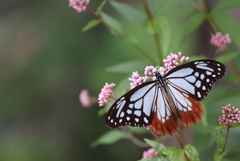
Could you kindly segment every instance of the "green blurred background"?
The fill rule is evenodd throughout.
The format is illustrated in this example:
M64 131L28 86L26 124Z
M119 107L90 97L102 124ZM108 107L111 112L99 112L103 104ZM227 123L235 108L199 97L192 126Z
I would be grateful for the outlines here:
M109 130L105 125L105 117L98 117L99 106L95 105L90 108L82 108L78 100L79 92L83 89L88 89L93 96L97 96L105 83L120 82L127 75L119 74L109 73L104 70L108 67L124 61L139 60L145 60L145 58L129 45L113 35L102 25L100 25L92 30L82 33L81 28L90 20L95 18L90 13L86 12L82 13L78 13L73 9L69 7L67 0L50 0L46 1L38 0L33 1L29 0L2 0L0 6L0 109L0 161L7 161L113 161L134 160L141 159L142 149L133 144L128 140L122 140L116 144L108 145L102 145L95 148L90 148L90 143ZM176 53L180 50L188 54L193 49L199 53L203 53L209 49L210 45L205 40L209 40L209 33L198 35L199 41L205 48L192 44L190 48L188 43L183 44L180 49L172 49ZM153 40L152 35L142 33L139 38L146 41L141 46L150 52L155 53L155 49L152 48ZM124 20L132 34L139 32L134 25L130 25ZM117 17L118 16L111 7L107 7L104 11ZM92 1L89 6L94 9L99 5L100 1ZM197 35L193 35L187 41L191 42ZM201 28L203 34L207 31Z
M141 158L142 150L138 148L127 140L111 146L99 146L95 148L90 148L90 143L97 139L100 135L109 130L105 125L105 118L97 116L98 109L97 105L87 109L81 107L78 99L79 91L87 87L92 95L97 96L106 81L113 82L117 82L123 76L110 73L106 73L105 68L123 60L130 58L128 52L136 52L130 46L125 44L119 38L113 37L104 26L100 26L85 33L81 33L81 29L89 20L95 18L89 13L78 13L73 9L69 7L67 0L51 0L47 1L37 0L33 1L29 0L12 0L14 1L2 0L0 6L0 98L0 161L87 161L136 160ZM100 3L92 1L90 6L94 8ZM131 152L126 156L126 151Z

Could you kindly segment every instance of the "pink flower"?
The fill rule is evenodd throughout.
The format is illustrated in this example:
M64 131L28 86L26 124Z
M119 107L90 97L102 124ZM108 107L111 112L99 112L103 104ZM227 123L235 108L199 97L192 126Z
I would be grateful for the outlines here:
M221 50L222 50L222 51L226 49L226 44L231 43L231 37L230 39L229 34L224 35L223 36L221 32L217 32L214 36L213 34L210 41L211 44L217 47Z
M164 66L165 67L160 67L159 70L161 75L164 75L171 70L177 66L181 65L181 64L189 59L189 57L182 56L182 54L180 51L177 56L177 54L170 53L169 57L168 55L166 60L165 58L163 61L165 63Z
M148 81L149 79L149 77L148 76L142 77L140 75L137 71L135 72L133 72L132 77L128 79L133 82L130 83L131 89L132 89L141 84Z
M142 159L151 158L152 157L156 157L158 155L158 151L157 153L153 148L152 148L148 149L148 150L143 152Z
M98 98L98 102L99 106L102 106L107 103L109 99L113 99L116 100L116 98L114 98L113 94L113 90L112 90L115 86L117 84L112 83L110 84L106 83L104 87L102 89L100 93Z
M91 98L90 98L88 90L85 89L81 91L79 95L79 100L82 106L85 107L90 107L91 105Z
M222 115L223 113L222 117L219 117L219 124L222 124L226 126L230 126L233 124L231 123L240 122L240 112L237 107L236 110L233 106L231 110L230 105L229 103L228 105L227 105L224 107L222 107Z
M80 13L81 12L86 11L87 6L86 8L86 6L89 4L90 0L69 0L69 6L73 8L78 12Z

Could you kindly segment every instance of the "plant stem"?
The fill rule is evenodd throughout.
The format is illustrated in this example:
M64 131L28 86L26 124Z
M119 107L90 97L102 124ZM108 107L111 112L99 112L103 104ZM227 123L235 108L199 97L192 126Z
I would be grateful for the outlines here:
M157 134L150 129L147 130L156 138L158 142L162 143L166 148L167 146L157 135Z
M228 137L231 125L229 125L227 129L225 142L223 147L222 152L224 152L226 148L227 140L228 142Z
M216 47L215 46L214 50L211 55L211 59L214 59L214 57L218 48Z
M214 23L213 22L213 21L209 12L209 10L207 6L206 0L202 0L202 6L203 12L204 10L207 16L207 21L212 32L214 35L217 31L217 29Z
M97 17L98 20L102 23L109 29L112 31L118 36L123 39L126 37L112 27L110 26L105 22L104 21L97 12L93 11L91 8L87 7L87 10L91 12L95 17ZM153 65L157 65L157 62L148 55L150 54L148 54L142 49L137 45L134 43L132 43L130 42L131 45L146 57Z
M163 65L162 60L163 60L162 51L160 44L160 41L159 36L157 32L156 30L155 32L155 27L154 18L150 10L148 5L147 0L142 0L142 3L146 13L151 22L152 27L154 31L154 36L156 44L158 54L159 60L160 65Z
M124 127L125 128L121 128L122 130L123 131L124 131L129 140L130 140L135 144L140 147L145 147L143 148L150 147L148 144L137 139L128 129Z

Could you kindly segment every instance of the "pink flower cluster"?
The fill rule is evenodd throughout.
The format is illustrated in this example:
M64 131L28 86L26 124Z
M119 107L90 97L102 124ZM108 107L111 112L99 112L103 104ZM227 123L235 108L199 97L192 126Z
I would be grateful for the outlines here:
M106 83L104 87L102 89L100 95L99 93L98 102L99 106L102 106L108 102L108 99L115 99L113 96L113 88L114 88L116 84L112 83L110 84Z
M90 107L91 105L91 100L88 90L85 89L81 91L79 95L79 100L82 106L85 107Z
M231 43L231 37L230 39L229 34L224 35L223 36L221 32L217 32L214 36L213 34L210 40L210 43L215 46L219 48L219 49L223 51L224 50L226 49L226 44Z
M157 153L153 148L152 148L148 149L148 150L143 152L142 159L150 158L155 157L158 155L158 151Z
M220 118L218 119L220 124L222 124L226 126L230 126L233 124L231 123L240 122L240 112L237 107L236 110L233 106L231 110L230 105L230 104L227 105L224 107L222 107L222 115L223 113L222 117L218 117Z
M177 54L170 53L170 55L165 59L162 61L165 63L164 67L158 67L148 66L146 67L144 73L144 77L140 76L139 72L133 72L132 77L128 79L132 82L130 83L131 89L132 89L139 85L148 81L151 79L154 80L156 80L154 72L160 72L160 73L163 77L167 72L186 61L190 58L188 57L182 56L181 52L179 52L177 56ZM99 106L102 106L107 103L109 99L117 100L115 99L117 99L113 94L112 88L115 87L115 83L109 84L106 83L101 92L99 95L98 102Z
M164 68L161 68L160 71L161 71L160 74L163 75L164 75L171 70L177 66L182 64L184 62L188 60L190 58L188 57L182 56L182 53L180 52L179 51L177 56L177 54L170 53L170 55L166 57L168 58L163 60L163 61L165 64L164 63Z
M168 55L166 60L165 58L163 61L165 63L164 66L165 67L156 67L156 68L152 66L147 66L145 69L144 75L142 78L140 75L137 71L133 73L131 78L128 79L133 82L130 83L131 89L132 89L141 84L150 80L150 79L155 80L156 78L154 76L154 72L158 71L163 76L169 71L177 66L181 64L189 59L189 57L182 56L181 52L179 52L177 56L177 54L170 53L169 57Z
M133 72L132 77L128 79L133 82L130 83L131 89L132 89L141 84L148 81L149 79L150 78L146 76L142 77L140 75L137 71L135 72Z
M81 12L86 11L87 6L86 8L86 6L89 4L90 0L69 0L69 6L73 8L78 12L80 13Z

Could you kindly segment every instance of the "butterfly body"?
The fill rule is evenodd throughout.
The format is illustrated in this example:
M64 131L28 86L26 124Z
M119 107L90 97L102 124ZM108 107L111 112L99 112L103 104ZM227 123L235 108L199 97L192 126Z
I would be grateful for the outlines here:
M165 135L171 135L179 130L179 121L185 126L193 125L200 121L203 111L200 101L205 98L211 89L213 84L225 74L225 66L217 61L205 59L207 60L201 60L195 61L178 66L168 72L165 76L161 76L157 71L155 74L156 80L144 83L134 88L118 99L112 106L107 114L106 125L111 128L118 128L122 126L130 125L131 126L146 127L150 126L157 133Z

